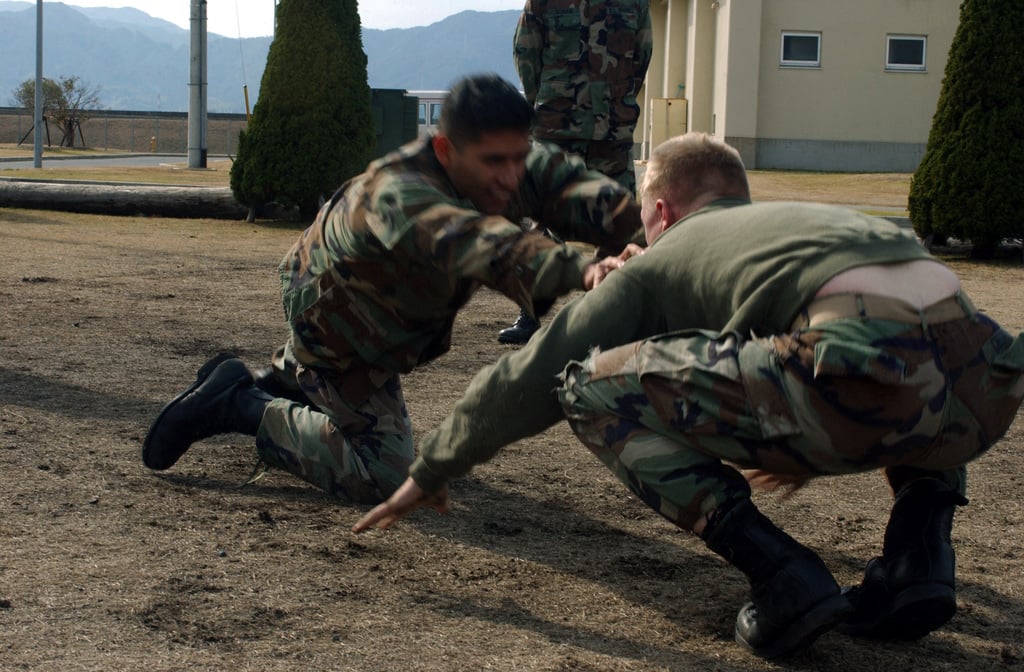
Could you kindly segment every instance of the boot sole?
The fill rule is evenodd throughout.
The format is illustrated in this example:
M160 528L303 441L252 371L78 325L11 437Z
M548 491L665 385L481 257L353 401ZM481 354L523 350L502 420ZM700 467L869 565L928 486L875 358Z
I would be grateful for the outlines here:
M498 336L497 341L502 344L522 345L528 343L532 336L532 332L529 336Z
M734 638L736 642L753 653L765 659L772 659L792 654L809 646L820 636L837 625L853 611L853 607L847 599L841 595L835 595L818 604L795 621L773 642L761 647L754 647L736 631Z
M153 470L164 470L170 468L176 462L177 458L168 464L154 463L150 452L152 436L156 427L160 424L167 412L188 395L201 385L220 364L229 359L234 359L233 355L226 353L221 353L205 363L198 371L196 379L192 385L178 395L163 407L147 432L142 445L141 455L144 465Z
M853 636L884 640L897 640L908 641L920 639L950 621L957 611L955 589L943 583L923 583L910 586L898 592L891 602L888 609L871 622L861 623L842 622L837 628L842 633Z

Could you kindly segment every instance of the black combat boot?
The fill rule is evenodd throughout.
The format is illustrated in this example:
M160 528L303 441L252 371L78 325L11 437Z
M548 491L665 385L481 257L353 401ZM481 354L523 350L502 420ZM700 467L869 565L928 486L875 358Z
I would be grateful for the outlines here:
M539 328L539 322L522 311L519 316L513 324L509 327L500 331L498 335L498 342L505 344L525 344Z
M266 407L273 397L254 386L251 373L241 360L222 354L210 360L199 369L196 381L163 408L151 426L144 440L142 454L144 464L151 469L162 470L169 468L186 452L193 442L218 434L234 432L256 435Z
M310 399L290 374L279 371L271 366L256 370L253 374L254 384L259 388L273 397L285 398L315 409L317 405Z
M808 646L819 636L833 627L851 612L850 604L840 593L839 587L829 570L814 552L800 544L773 524L747 498L711 519L702 535L708 547L747 575L751 585L752 600L739 610L735 627L735 640L750 651L765 658L774 658L794 653Z
M948 622L956 612L955 579L955 555L951 542L951 529L955 506L968 503L963 496L937 479L924 478L909 482L897 493L885 533L882 555L868 562L862 584L843 590L855 609L854 613L838 626L838 630L851 635L879 639L914 640L924 636Z

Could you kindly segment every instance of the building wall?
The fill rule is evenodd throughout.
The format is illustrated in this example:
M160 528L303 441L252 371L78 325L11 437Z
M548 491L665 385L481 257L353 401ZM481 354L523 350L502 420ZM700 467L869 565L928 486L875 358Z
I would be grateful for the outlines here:
M958 18L958 0L860 0L856 3L824 3L811 0L777 0L765 3L761 45L761 94L759 136L765 138L792 138L847 141L925 142L941 85L947 55ZM885 70L886 34L927 35L926 68L925 72ZM787 67L779 66L782 30L821 31L821 66L817 68ZM938 11L941 6L947 10L945 16Z
M760 94L760 58L751 58L751 54L759 54L762 37L761 21L763 0L743 0L743 2L719 2L713 8L717 12L714 87L712 95L712 122L708 132L720 134L741 153L748 165L756 165L756 139L758 135Z
M959 20L959 0L667 0L651 0L656 42L652 74L647 83L647 113L654 98L684 95L688 102L687 129L714 133L737 147L750 167L825 170L913 171L923 155L944 73L947 54ZM927 36L925 71L886 70L886 36L891 35ZM820 33L820 65L816 67L788 67L780 64L783 30Z

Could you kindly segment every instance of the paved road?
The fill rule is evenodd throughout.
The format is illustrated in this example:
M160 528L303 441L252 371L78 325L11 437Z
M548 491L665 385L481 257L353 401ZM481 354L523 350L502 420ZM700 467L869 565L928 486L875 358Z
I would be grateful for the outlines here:
M187 165L188 159L187 154L125 154L121 155L75 156L64 156L48 157L44 155L42 161L42 168L84 168L107 167L131 167L169 165ZM2 157L0 161L0 176L5 169L25 169L34 167L34 158L24 158ZM207 158L209 163L227 158L219 156L212 156Z

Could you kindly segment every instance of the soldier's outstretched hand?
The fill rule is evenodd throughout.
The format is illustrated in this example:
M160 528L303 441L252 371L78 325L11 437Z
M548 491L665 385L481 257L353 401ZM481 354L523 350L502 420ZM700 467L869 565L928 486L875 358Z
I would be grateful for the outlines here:
M436 492L428 493L418 486L412 478L407 478L405 482L384 502L374 508L361 518L352 528L353 533L360 533L371 528L386 529L412 511L424 507L430 507L441 513L449 512L448 491L447 484Z

